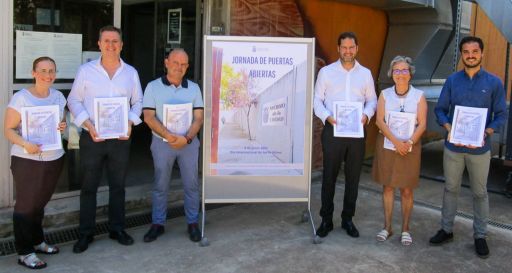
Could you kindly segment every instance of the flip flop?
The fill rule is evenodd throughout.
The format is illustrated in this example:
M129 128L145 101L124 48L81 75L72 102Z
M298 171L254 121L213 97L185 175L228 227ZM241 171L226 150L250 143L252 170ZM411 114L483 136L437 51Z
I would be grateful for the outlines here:
M29 254L24 256L20 256L18 260L18 264L19 264L30 269L41 269L46 267L47 265L44 261L40 260L35 253L31 253Z
M34 246L35 252L38 253L51 255L59 253L59 248L55 246L50 245L43 241L42 243L36 246Z
M411 245L413 241L412 242L412 237L410 233L408 232L402 232L401 237L401 241L402 245L407 246Z
M380 242L383 242L387 240L392 234L392 232L388 232L386 229L382 229L376 236L376 240Z

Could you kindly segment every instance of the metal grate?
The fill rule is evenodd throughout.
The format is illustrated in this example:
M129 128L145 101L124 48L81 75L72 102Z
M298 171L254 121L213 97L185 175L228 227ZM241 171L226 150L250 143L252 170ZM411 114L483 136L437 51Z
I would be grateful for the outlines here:
M47 233L45 233L45 241L51 244L62 244L68 242L77 240L79 237L79 231L78 226L74 226L74 227L57 230ZM126 217L125 222L125 226L127 229L151 224L152 219L150 211L149 213L131 215ZM0 256L10 255L16 253L14 238L11 237L5 240L0 240ZM181 207L168 208L167 219L171 219L184 216L184 209L181 205ZM103 221L96 224L95 236L108 233L108 221ZM231 205L232 204L206 204L206 210L210 210Z

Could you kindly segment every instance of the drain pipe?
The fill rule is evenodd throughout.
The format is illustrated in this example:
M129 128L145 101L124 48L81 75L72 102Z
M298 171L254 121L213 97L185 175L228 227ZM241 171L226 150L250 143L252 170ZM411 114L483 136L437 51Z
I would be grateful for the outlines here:
M452 71L455 72L457 71L457 67L459 56L458 46L460 41L460 34L462 14L462 0L458 0L457 3L456 23L455 26L455 41L452 67Z

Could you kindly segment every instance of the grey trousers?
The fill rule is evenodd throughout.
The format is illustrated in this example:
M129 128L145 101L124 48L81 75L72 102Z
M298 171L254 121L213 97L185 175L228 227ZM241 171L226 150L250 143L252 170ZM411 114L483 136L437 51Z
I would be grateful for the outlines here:
M463 172L467 167L473 199L474 221L473 220L474 238L485 238L487 231L487 222L489 211L489 203L487 191L487 181L490 163L490 151L483 154L477 155L465 153L459 153L451 151L445 147L443 160L444 174L446 180L443 199L442 216L441 225L443 230L449 233L453 231L454 220L457 209L457 202L462 180Z

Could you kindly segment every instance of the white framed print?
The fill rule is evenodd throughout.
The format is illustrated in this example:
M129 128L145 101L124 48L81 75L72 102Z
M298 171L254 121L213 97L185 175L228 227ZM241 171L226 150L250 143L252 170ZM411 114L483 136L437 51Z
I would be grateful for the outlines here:
M333 104L334 115L336 122L334 126L334 137L341 137L360 138L364 138L364 132L363 125L361 121L363 112L363 102L338 101L334 101Z
M478 147L482 146L484 138L484 133L488 108L483 108L469 107L456 105L454 111L452 126L449 137L449 142L455 144L470 145Z
M109 98L94 98L94 116L95 128L100 139L110 139L128 136L128 99L125 97L111 97Z
M47 105L49 106L44 106L22 107L21 111L22 133L22 138L29 142L42 145L41 147L41 151L46 151L62 149L62 144L60 131L58 130L60 119L60 110L58 105Z
M183 104L163 104L163 123L167 130L173 134L185 136L189 129L192 123L192 103L187 103Z
M392 111L388 111L386 114L386 123L388 127L394 136L401 141L405 141L410 139L413 135L416 124L416 113L411 113ZM394 144L386 137L384 137L384 148L391 150L396 150Z

